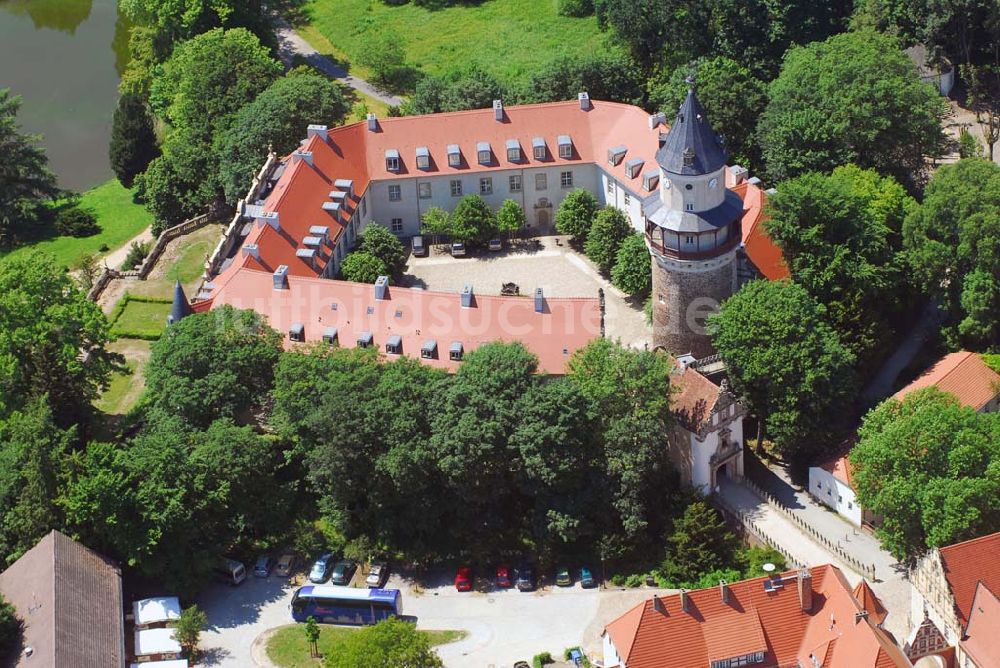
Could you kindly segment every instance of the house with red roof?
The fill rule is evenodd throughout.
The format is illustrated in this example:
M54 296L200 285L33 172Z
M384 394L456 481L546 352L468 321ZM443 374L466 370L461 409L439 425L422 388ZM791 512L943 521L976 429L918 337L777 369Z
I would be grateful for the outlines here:
M806 569L732 583L720 582L718 586L663 597L655 596L641 603L607 625L602 634L604 668L734 668L738 666L758 666L766 668L910 668L912 664L881 625L886 610L868 588L858 596L839 569L829 564Z
M930 657L925 663L943 668L994 668L1000 665L1000 553L1000 532L933 550L924 556L910 573L911 591L910 624L913 628L903 648L914 662Z

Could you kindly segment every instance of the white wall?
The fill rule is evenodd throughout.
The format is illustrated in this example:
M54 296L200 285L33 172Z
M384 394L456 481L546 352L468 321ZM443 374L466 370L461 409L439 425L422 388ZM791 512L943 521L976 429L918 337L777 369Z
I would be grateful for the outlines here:
M619 666L622 668L626 668L621 659L614 644L609 636L606 632L602 634L603 648L604 667Z
M820 467L809 467L809 491L812 496L832 509L856 526L861 526L862 518L862 510L857 502L854 490L827 471Z

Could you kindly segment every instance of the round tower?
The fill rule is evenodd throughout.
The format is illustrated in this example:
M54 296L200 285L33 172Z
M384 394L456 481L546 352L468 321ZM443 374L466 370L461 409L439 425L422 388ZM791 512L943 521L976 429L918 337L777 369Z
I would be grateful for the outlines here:
M737 284L737 252L741 238L742 199L725 186L726 153L721 141L711 127L692 85L656 157L660 169L659 196L646 202L643 207L646 229L646 241L651 253L654 347L662 348L675 355L690 353L698 359L714 353L705 328L707 317L718 310L719 305L735 291Z

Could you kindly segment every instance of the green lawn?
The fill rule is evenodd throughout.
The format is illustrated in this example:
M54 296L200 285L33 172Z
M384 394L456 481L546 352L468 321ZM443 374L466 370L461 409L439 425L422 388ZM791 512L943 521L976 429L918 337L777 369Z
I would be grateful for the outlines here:
M589 54L600 48L604 38L594 17L574 18L558 16L556 0L487 0L434 10L419 7L411 3L394 7L375 0L309 0L303 11L311 23L300 31L319 50L353 62L365 46L365 31L386 29L399 38L404 46L407 62L431 74L441 74L477 64L506 82L516 81L558 56ZM310 27L327 39L330 45L318 44ZM368 73L362 68L352 64L352 72L364 77Z
M134 360L126 360L127 372L113 374L109 386L95 403L96 407L104 413L119 415L126 413L131 406L130 397L133 393L133 383L139 363Z
M310 658L308 643L305 636L304 624L292 624L278 629L268 640L266 649L268 658L282 668L314 668L321 665L321 660ZM349 633L356 632L355 628L320 625L320 638L318 644L320 655L325 654L333 649L338 639ZM441 631L420 631L429 636L431 644L435 646L457 641L466 635L464 631L445 630Z
M166 319L171 309L171 304L167 302L153 301L143 301L131 297L124 306L122 311L114 320L111 327L112 334L126 338L132 338L149 339L158 338L166 326Z
M186 241L180 249L177 257L169 267L165 270L164 275L170 282L171 293L172 295L173 281L180 280L182 284L186 285L195 281L199 278L204 270L204 265L207 257L218 243L218 227L213 225L208 228L212 234L208 238L201 234L197 237L191 236L190 242Z
M91 209L97 217L101 232L93 236L81 238L58 236L52 236L52 230L40 230L38 237L11 251L0 251L0 262L7 258L29 253L35 250L43 250L54 255L61 266L73 266L87 253L97 253L103 245L112 250L121 246L141 232L152 223L152 216L144 207L133 202L131 194L115 178L111 180L84 193L81 198L81 206Z

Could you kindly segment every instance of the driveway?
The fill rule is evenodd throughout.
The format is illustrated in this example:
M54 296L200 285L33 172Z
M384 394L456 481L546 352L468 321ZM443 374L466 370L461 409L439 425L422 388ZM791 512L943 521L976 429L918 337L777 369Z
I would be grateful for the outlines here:
M418 629L463 629L468 635L459 641L438 647L438 652L448 668L510 668L517 659L530 660L533 655L546 650L559 657L567 647L582 646L592 653L600 650L600 630L609 622L633 605L662 590L653 589L609 590L555 587L530 593L507 590L488 593L459 593L449 584L415 589L412 581L394 575L386 586L403 591L403 614L416 618ZM264 657L263 647L253 648L255 639L268 630L292 622L289 607L295 587L278 578L251 578L239 586L214 585L202 593L197 603L208 615L210 628L202 634L203 665L228 668L271 667Z

